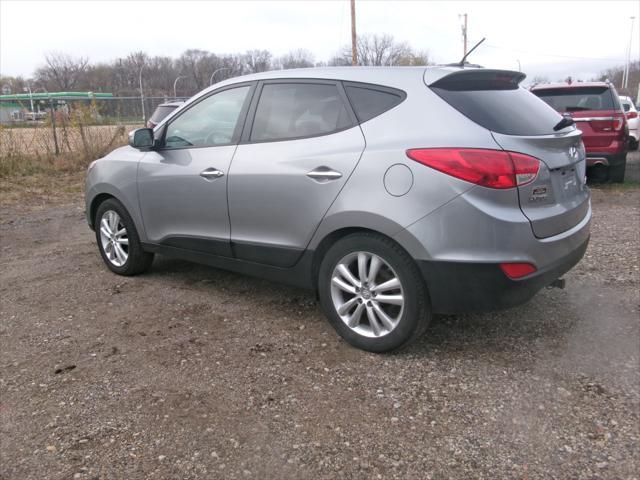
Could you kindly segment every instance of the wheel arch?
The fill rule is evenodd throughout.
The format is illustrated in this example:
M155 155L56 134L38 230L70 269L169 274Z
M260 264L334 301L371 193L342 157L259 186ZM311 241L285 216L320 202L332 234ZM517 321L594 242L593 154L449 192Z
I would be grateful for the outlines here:
M88 219L91 229L94 230L95 228L95 218L97 210L102 203L107 200L112 198L118 200L115 196L109 193L100 193L94 197L91 201L89 209L89 215Z
M359 233L367 233L381 236L389 240L406 252L409 257L413 259L413 257L407 249L393 237L375 229L364 227L343 227L330 232L321 239L314 250L313 257L311 264L311 272L313 288L317 293L318 283L318 276L321 264L324 257L333 244L345 237L352 234Z

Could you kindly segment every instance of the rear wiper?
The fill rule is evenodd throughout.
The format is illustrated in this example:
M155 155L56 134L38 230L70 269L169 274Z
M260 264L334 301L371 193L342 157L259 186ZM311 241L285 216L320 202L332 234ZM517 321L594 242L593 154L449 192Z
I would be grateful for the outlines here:
M558 131L574 124L576 124L575 123L574 119L569 116L563 116L563 117L553 128L554 131Z

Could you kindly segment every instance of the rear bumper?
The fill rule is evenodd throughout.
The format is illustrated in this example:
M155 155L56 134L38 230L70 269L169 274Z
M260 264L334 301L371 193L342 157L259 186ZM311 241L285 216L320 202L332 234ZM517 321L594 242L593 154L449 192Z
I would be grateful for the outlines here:
M587 249L589 237L582 244L562 257L547 265L542 269L520 280L513 280L507 277L496 263L470 263L422 260L418 261L419 267L429 289L433 311L436 313L447 314L494 311L511 307L527 302L540 290L554 282L579 262Z

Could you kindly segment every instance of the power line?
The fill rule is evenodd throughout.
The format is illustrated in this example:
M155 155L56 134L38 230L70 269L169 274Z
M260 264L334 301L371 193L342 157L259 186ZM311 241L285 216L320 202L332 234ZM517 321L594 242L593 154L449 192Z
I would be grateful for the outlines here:
M618 61L623 60L622 57L589 57L575 56L554 54L548 53L536 52L495 45L486 44L483 46L490 48L506 50L515 52L524 53L532 55L536 55L552 57L563 58L575 59L586 60L601 60L605 61L614 60Z

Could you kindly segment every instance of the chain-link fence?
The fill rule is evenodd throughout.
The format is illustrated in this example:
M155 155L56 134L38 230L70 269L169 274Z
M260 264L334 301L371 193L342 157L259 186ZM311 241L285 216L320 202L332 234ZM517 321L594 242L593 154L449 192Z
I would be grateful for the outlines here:
M72 158L74 163L83 165L117 147L126 143L128 131L144 126L145 120L149 119L158 105L179 99L164 97L129 97L89 98L83 99L50 98L33 100L0 100L0 175L17 170L22 171L27 163L42 165L58 163L61 157L67 161Z

